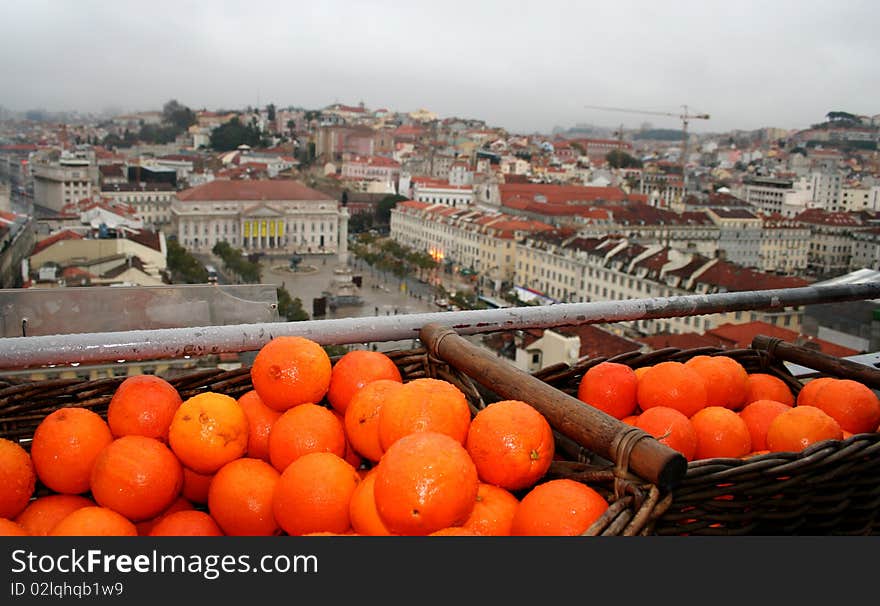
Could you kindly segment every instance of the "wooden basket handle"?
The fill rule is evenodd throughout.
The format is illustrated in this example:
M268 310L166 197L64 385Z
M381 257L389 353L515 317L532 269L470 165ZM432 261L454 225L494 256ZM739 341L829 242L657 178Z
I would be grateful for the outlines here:
M432 323L424 326L420 332L420 339L432 355L448 363L503 398L524 401L543 414L554 429L586 448L616 464L619 472L626 468L639 477L666 489L673 487L682 480L687 470L687 461L682 454L660 442L648 433L627 424L557 389L474 345L459 335L451 328Z
M862 383L873 389L880 389L880 370L871 366L832 356L812 349L786 342L778 338L761 335L755 335L751 345L753 349L766 351L772 357L813 369L832 376L854 380Z

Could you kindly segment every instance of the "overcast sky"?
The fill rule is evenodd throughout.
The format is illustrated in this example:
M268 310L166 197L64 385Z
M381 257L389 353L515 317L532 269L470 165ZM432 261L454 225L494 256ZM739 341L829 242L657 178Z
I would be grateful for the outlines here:
M193 108L233 108L270 103L316 108L337 102L403 111L427 108L441 115L478 118L516 132L544 131L581 122L634 129L646 121L659 128L680 128L678 118L586 109L588 105L677 113L683 104L712 118L692 121L691 130L699 132L766 127L801 128L820 121L832 109L872 115L880 113L880 2L873 0L588 1L372 0L246 1L0 0L3 25L0 41L0 105L15 110L32 109L98 111L112 106L127 111L157 109L172 97Z

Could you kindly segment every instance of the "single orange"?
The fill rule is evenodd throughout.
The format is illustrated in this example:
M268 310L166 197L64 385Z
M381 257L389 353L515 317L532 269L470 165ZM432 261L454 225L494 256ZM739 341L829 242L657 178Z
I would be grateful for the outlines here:
M480 483L475 504L471 514L462 526L472 531L477 535L492 536L510 536L512 523L519 501L512 493L498 486L485 483Z
M183 402L175 414L169 432L169 443L174 453L183 465L201 474L211 474L227 463L244 455L247 449L249 432L247 416L236 400L228 395L212 392L203 392L192 397Z
M624 423L632 426L636 426L639 418L640 414L633 414L635 415L630 415L620 420Z
M818 377L810 380L806 382L799 392L796 398L796 405L815 405L815 396L821 387L830 382L837 380L837 379L830 377Z
M708 400L706 388L702 377L694 370L683 363L674 361L667 361L656 364L646 371L638 383L637 399L640 408L644 411L657 406L662 406L675 409L682 413L689 418L699 411L707 406Z
M505 400L492 403L478 412L471 422L465 444L466 449L477 469L480 480L513 491L531 487L546 473L553 459L555 448L553 432L546 418L529 404L516 400Z
M295 406L284 412L274 424L269 436L269 461L279 472L283 472L287 466L301 456L313 452L329 452L341 457L345 454L346 441L343 425L330 409L317 404L306 403Z
M269 536L279 534L281 530L274 518L272 510L273 495L280 476L279 472L269 464L261 459L241 458L224 465L216 474L210 486L208 502L209 513L227 536Z
M64 494L82 494L89 490L90 476L95 460L102 449L113 441L113 435L105 420L90 409L75 407L57 409L45 417L36 428L31 445L31 456L39 480L52 491Z
M582 401L618 419L631 415L637 407L637 393L639 380L634 370L627 365L610 362L602 362L590 368L585 372L578 385L577 397Z
M138 435L167 441L168 431L175 412L182 402L181 396L175 387L165 379L154 375L135 375L127 378L117 387L108 406L107 421L113 435L118 438L127 435Z
M693 460L715 458L738 458L752 451L751 437L747 424L736 411L720 406L711 406L698 411L690 420L697 437L697 445Z
M333 364L327 396L327 400L333 408L344 414L353 396L362 388L369 383L376 380L391 380L399 383L403 382L400 372L392 359L382 352L365 350L352 350L345 354Z
M47 536L54 526L70 513L82 507L95 506L94 502L85 496L77 495L50 494L36 498L15 519L31 536Z
M223 536L223 532L211 516L205 512L194 510L186 510L172 513L166 516L156 523L150 531L148 536Z
M92 495L97 504L114 510L135 522L155 517L169 506L180 495L183 479L183 471L179 461L165 444L157 439L136 435L128 435L116 439L99 453L92 470L90 487Z
M686 366L693 369L703 378L707 394L707 406L720 406L734 410L739 410L744 406L747 395L748 374L745 368L738 362L732 358L722 355L713 356L703 355L697 355L684 362Z
M29 532L20 524L7 518L0 518L0 536L31 536Z
M377 468L374 491L377 512L389 531L398 535L426 535L446 527L460 525L466 521L474 507L478 493L479 479L475 464L459 441L446 434L433 431L418 431L404 436L394 442L385 452Z
M862 383L849 379L837 379L820 386L813 399L813 406L821 409L837 421L842 429L853 434L874 432L880 422L880 401L874 391Z
M273 513L278 524L289 535L303 535L316 532L346 533L351 529L350 504L353 493L360 481L360 477L354 467L337 455L327 452L313 452L300 457L287 466L279 479L273 499Z
M766 436L766 447L772 452L799 452L815 443L827 440L839 440L843 438L842 430L838 422L832 417L817 407L811 406L796 406L778 415L769 425Z
M17 443L0 437L0 518L12 519L19 515L28 505L35 489L36 483L36 475L31 457L28 452Z
M135 523L139 536L149 536L154 526L167 516L180 511L190 511L195 509L192 503L182 496L180 496L168 507L156 516L152 518L136 522Z
M183 469L183 483L181 491L181 495L190 502L203 505L207 504L209 488L212 480L215 474L201 474L185 467Z
M569 479L556 479L536 485L521 499L513 518L511 528L511 534L521 536L575 536L584 534L609 506L608 502L594 489L582 483Z
M687 461L692 461L695 457L697 446L697 435L692 423L685 415L676 409L660 406L656 406L645 411L636 419L635 426L658 439L662 443L671 448L680 452Z
M455 526L453 527L449 527L432 532L427 536L480 536L474 530L461 526Z
M353 449L363 457L374 463L379 461L383 453L379 437L379 412L383 403L391 393L401 388L403 384L397 381L384 379L380 379L369 383L355 393L351 399L344 415L344 425L347 438Z
M238 402L247 417L249 433L246 453L248 457L269 461L268 445L271 428L281 415L281 413L265 405L255 390L250 390L238 398Z
M271 408L281 412L299 404L320 402L328 392L332 368L330 359L323 347L314 341L303 337L295 336L280 336L272 339L260 348L254 360L250 372L253 386L264 403Z
M793 407L795 403L795 397L788 385L781 379L773 375L764 373L750 373L748 377L746 404L750 403L757 400L766 399L778 401Z
M376 476L374 472L365 475L353 492L350 504L350 518L352 528L357 534L367 536L387 536L392 535L380 517L377 510L374 495L375 480Z
M431 431L448 435L463 445L466 439L471 419L471 413L464 393L450 382L441 379L427 378L418 378L403 384L400 389L392 391L379 410L378 428L381 448L385 451L399 438L417 431Z
M780 414L791 408L791 406L772 400L756 400L748 405L739 412L740 417L745 421L750 433L751 441L751 447L753 451L760 451L766 449L766 436L770 423Z
M97 506L90 506L77 509L64 518L50 531L49 536L138 536L137 527L122 515L108 508Z
M345 446L343 458L357 469L359 469L363 463L363 457L353 448L349 439L345 431L344 422L344 414L332 408L330 410L334 414L343 428L343 432L345 440Z

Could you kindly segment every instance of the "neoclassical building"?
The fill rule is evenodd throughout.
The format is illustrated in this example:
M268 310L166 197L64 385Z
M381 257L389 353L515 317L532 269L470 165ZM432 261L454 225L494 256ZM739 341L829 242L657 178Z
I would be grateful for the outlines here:
M347 251L348 226L348 212L338 201L297 181L284 179L267 180L216 180L178 193L171 207L174 230L180 243L187 249L197 252L209 252L218 241L225 241L246 253L257 252L281 254L292 253L343 253Z

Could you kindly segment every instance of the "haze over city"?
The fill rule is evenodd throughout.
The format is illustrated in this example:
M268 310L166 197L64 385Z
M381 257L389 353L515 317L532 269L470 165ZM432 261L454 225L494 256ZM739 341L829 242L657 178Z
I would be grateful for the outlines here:
M8 26L0 43L0 54L17 59L0 63L0 106L16 111L30 110L99 112L112 108L127 112L158 109L171 97L193 108L233 109L264 104L318 108L337 102L409 112L424 107L440 115L477 118L514 132L543 132L580 123L635 128L647 120L660 129L680 126L675 117L629 115L586 108L587 104L676 113L685 105L712 118L690 126L697 133L768 127L803 128L835 109L871 114L880 92L875 63L880 46L875 29L880 7L876 2L677 2L673 4L626 1L600 4L571 2L410 2L222 3L156 1L148 5L100 1L69 2L0 2Z

